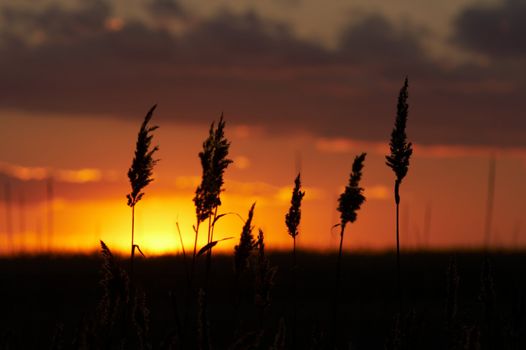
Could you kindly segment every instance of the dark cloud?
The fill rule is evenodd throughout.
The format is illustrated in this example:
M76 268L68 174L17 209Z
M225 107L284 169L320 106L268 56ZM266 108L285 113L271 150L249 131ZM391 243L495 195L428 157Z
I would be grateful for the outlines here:
M112 17L111 9L102 3L71 11L55 8L28 14L20 10L8 14L14 24L19 16L46 39L31 46L14 32L7 34L0 51L0 107L39 111L101 115L140 118L153 102L159 103L158 122L207 123L223 111L231 123L258 124L277 134L303 130L323 136L348 137L371 140L387 140L394 118L397 94L406 74L410 76L410 137L420 143L445 143L513 146L526 144L526 121L518 117L518 111L524 110L523 94L524 88L512 66L503 71L492 66L483 68L471 64L447 70L429 57L422 43L428 38L417 28L398 26L378 15L365 17L342 32L340 47L332 49L295 37L287 25L264 19L253 13L235 15L226 11L208 20L196 19L181 36L138 22L129 22L118 28L107 28L107 19ZM53 24L45 19L52 12ZM70 18L79 18L80 27Z
M382 66L396 67L400 70L418 61L427 62L419 37L415 29L407 28L404 30L395 26L385 18L379 15L371 15L364 18L355 25L347 27L343 32L341 36L340 48L342 57L347 62L354 62L360 64L367 62Z
M176 18L183 19L187 17L188 13L186 9L176 0L154 0L150 2L149 8L152 14L156 17L167 18L165 17L172 18Z
M327 60L327 53L321 47L294 38L286 25L263 20L254 13L250 12L243 15L234 15L227 12L223 12L192 30L178 40L178 55L187 63L191 62L206 65L245 67L263 66L271 68L287 66L294 64L304 65L321 63Z
M524 39L526 35L526 2L519 0L503 0L502 2L489 6L473 5L465 9L457 18L455 22L455 30L454 41L466 48L497 58L525 58L526 54L526 40Z
M111 12L111 8L106 2L95 0L85 4L79 10L73 11L67 11L57 4L53 4L41 10L23 7L5 7L1 9L0 16L4 25L7 29L18 33L27 36L38 42L43 43L47 42L56 43L62 42L72 44L71 40L77 40L99 34L104 30L106 19L110 17Z

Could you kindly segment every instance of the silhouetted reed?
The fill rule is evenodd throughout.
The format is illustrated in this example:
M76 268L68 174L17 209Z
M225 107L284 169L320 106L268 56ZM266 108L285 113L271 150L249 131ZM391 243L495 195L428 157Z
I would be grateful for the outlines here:
M406 127L408 112L408 79L406 78L399 94L397 108L397 113L394 127L391 134L390 147L390 154L386 156L386 165L392 169L396 177L394 187L394 193L396 208L396 233L397 255L397 286L399 303L401 306L401 293L400 270L400 253L399 230L399 210L400 198L399 189L402 182L408 171L410 158L413 152L411 142L407 142Z
M253 216L256 203L253 203L248 213L248 217L242 229L240 236L239 244L234 247L234 271L237 281L248 268L249 264L249 258L256 244L254 237L252 232L254 227L252 225Z
M192 259L191 278L193 278L195 267L199 229L201 223L208 219L207 245L213 242L213 237L215 224L219 218L223 216L217 212L218 208L221 204L220 194L224 190L223 187L224 182L223 177L224 172L232 160L227 158L229 151L230 142L225 137L224 132L225 124L222 114L216 128L214 122L210 125L209 135L203 143L203 149L199 154L202 170L201 184L197 187L193 201L196 209L197 224L194 226L195 236L194 246ZM206 274L208 279L212 249L211 245L207 252L207 263Z
M95 349L108 348L123 348L146 349L151 348L148 340L149 328L149 311L146 305L146 298L144 292L138 290L131 284L127 272L119 266L109 248L104 242L100 240L102 259L103 257L101 285L103 290L103 294L96 310L96 316L92 324L85 325L79 340L89 346L79 346L79 348L91 348Z
M293 311L292 332L293 348L295 347L296 333L297 295L297 275L296 242L296 238L299 233L299 226L301 219L301 203L305 193L301 191L301 181L300 174L299 172L294 182L294 187L292 192L291 205L288 212L285 217L285 222L287 227L288 233L293 239L293 249L292 253L293 257L293 286L292 295Z
M259 315L260 329L263 329L264 323L264 316L267 309L271 303L271 291L274 284L275 276L278 268L271 266L269 261L265 254L264 232L260 229L259 230L258 238L256 243L257 251L257 256L255 266L254 292L255 296L254 301L259 310Z
M233 296L233 312L235 325L234 328L234 339L238 339L240 334L239 323L239 317L240 307L244 290L244 286L245 276L248 271L250 264L250 258L254 249L257 245L252 232L254 228L252 224L255 206L256 203L253 203L249 210L247 219L246 219L241 232L238 244L234 246L234 259L233 264L234 276L234 280L232 284L233 290L232 294Z
M135 154L127 174L131 185L132 191L127 196L127 203L132 209L131 249L130 262L130 277L133 281L133 273L135 249L142 253L139 247L134 241L134 228L135 206L144 196L143 190L147 185L153 181L152 175L154 165L159 161L153 158L154 153L158 150L158 146L151 148L151 143L153 136L151 133L159 127L157 126L148 126L156 106L155 104L149 111L145 117L138 134L136 145Z
M294 269L296 266L296 238L299 233L299 226L301 219L301 203L305 193L301 191L301 182L300 175L299 172L294 182L295 185L292 192L291 205L288 212L285 217L285 222L287 227L288 233L293 239L293 247Z
M340 213L340 223L336 226L340 226L340 241L337 261L335 285L333 305L333 333L335 333L337 310L339 299L339 295L341 268L342 251L345 229L347 224L355 222L357 218L357 212L365 200L364 191L360 184L366 153L362 153L354 159L348 185L346 186L344 191L340 196L338 200L338 210ZM333 334L333 341L335 341Z
M105 328L111 330L116 322L118 318L117 316L123 305L127 304L129 301L129 281L127 273L117 264L113 255L107 245L102 240L100 241L101 249L101 254L103 259L102 270L102 277L100 283L103 289L103 295L98 307L99 324Z

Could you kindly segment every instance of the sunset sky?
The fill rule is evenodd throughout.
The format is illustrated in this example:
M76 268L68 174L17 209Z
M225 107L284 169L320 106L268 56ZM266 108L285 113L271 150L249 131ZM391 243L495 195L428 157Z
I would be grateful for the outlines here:
M266 233L268 247L287 250L292 244L284 223L295 175L300 169L306 192L298 245L304 249L325 251L337 248L338 231L330 228L338 222L337 199L346 184L354 155L367 151L363 181L367 200L354 223L346 230L345 247L349 250L381 250L394 248L394 173L384 164L399 91L405 77L409 77L409 104L408 137L414 144L414 157L401 189L401 249L482 247L491 157L497 162L492 230L493 247L526 247L525 221L526 175L526 2L513 0L380 1L250 0L180 0L16 1L0 0L0 253L53 251L94 252L101 238L114 250L127 251L130 243L131 211L124 196L131 190L126 174L131 162L138 130L148 108L158 103L152 122L160 128L153 133L160 160L144 198L137 206L137 241L146 254L177 253L181 250L175 224L179 222L186 247L190 248L195 214L192 199L201 174L198 155L211 123L224 113L233 164L226 170L222 212L235 212L245 219L251 203L256 202L255 225ZM216 238L236 237L220 243L221 251L228 251L236 244L243 222L237 215L229 215L217 224ZM52 222L50 226L47 194L50 183L53 191Z

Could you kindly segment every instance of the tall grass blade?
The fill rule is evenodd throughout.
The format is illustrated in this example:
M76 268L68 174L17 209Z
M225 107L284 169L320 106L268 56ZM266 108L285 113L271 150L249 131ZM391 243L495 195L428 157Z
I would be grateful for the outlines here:
M292 193L291 204L288 212L285 217L285 222L287 227L288 233L293 239L293 249L292 253L293 257L293 289L292 293L293 311L292 338L293 348L295 348L296 336L296 328L297 306L296 300L297 300L297 270L296 247L296 238L299 233L299 226L301 219L301 202L306 192L301 191L301 178L299 172L294 182L294 187Z

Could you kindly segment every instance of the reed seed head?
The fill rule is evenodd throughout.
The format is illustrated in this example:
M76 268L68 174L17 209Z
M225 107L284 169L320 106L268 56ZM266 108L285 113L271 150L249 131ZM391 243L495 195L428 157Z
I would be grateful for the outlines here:
M103 289L103 295L97 309L98 313L98 320L101 327L111 327L117 320L117 315L121 307L127 303L128 303L129 293L129 280L126 271L119 266L115 260L108 246L101 240L100 242L103 261L102 270L102 278L100 282Z
M294 238L298 235L299 231L298 230L301 218L301 202L305 194L306 193L301 191L301 182L300 175L299 172L295 180L295 185L292 193L291 204L289 211L286 215L285 220L289 235Z
M131 184L132 190L127 196L128 206L132 207L145 195L142 191L149 183L153 181L152 175L154 165L159 161L153 158L154 153L159 150L158 146L151 148L151 143L153 136L151 133L159 127L157 126L148 126L156 106L155 104L146 115L139 131L136 146L135 155L127 174Z
M254 212L255 204L254 202L249 210L248 217L244 225L241 233L240 238L239 244L235 246L234 251L234 264L235 274L239 276L247 269L248 265L248 261L252 251L256 244L252 231L253 231L252 221Z
M386 165L390 167L395 172L397 184L400 184L408 171L410 158L413 151L411 142L407 142L406 128L408 112L408 105L407 101L408 97L408 80L406 76L404 84L400 91L397 106L397 114L394 127L391 134L390 147L390 154L386 156Z
M227 158L229 151L230 142L225 138L224 133L225 123L223 119L223 115L221 115L217 128L214 128L215 123L211 124L208 137L203 143L203 150L199 154L202 167L202 179L201 183L196 190L194 200L198 222L202 222L211 216L215 208L221 205L220 194L223 190L223 186L224 182L223 177L224 172L232 160Z
M352 167L349 183L346 187L344 192L340 196L338 201L339 203L338 210L340 213L341 222L342 230L348 222L352 223L356 220L358 211L365 200L363 193L363 189L359 185L362 175L363 164L367 153L363 153L360 155L355 157Z

